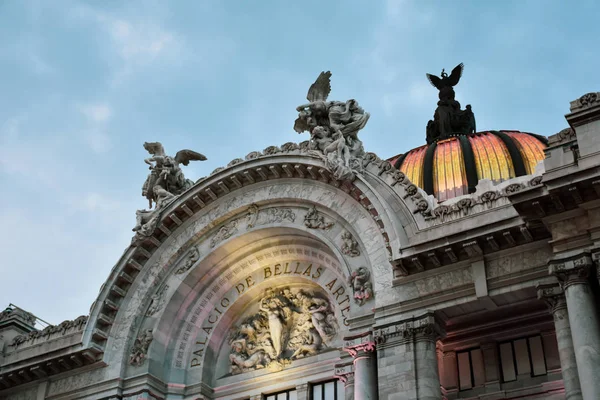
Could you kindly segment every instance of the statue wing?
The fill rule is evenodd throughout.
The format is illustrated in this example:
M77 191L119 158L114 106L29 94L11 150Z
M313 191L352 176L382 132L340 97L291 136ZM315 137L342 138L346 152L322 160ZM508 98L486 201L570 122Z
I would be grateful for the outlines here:
M439 90L441 90L442 86L442 79L437 76L430 74L427 73L426 76L429 81L431 84L433 86Z
M180 150L176 155L174 159L177 162L187 166L188 165L190 161L203 161L208 159L203 155L197 152L190 150Z
M310 128L305 119L299 117L299 118L296 119L294 125L294 129L297 133L301 133L305 131L309 131L311 129Z
M150 154L157 156L164 156L165 154L164 148L160 142L145 142L143 146Z
M461 63L455 67L452 71L449 77L448 76L449 83L451 86L455 86L459 81L462 75L464 69L464 65L465 64Z
M321 100L325 101L330 93L331 89L330 81L331 75L331 71L321 72L319 76L309 89L307 96L307 100L310 102Z

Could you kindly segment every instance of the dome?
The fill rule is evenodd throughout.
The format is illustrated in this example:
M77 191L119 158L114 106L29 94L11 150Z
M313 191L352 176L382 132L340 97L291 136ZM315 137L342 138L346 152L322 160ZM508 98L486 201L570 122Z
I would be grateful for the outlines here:
M520 176L532 174L538 162L544 159L544 150L547 146L547 139L543 136L517 131L485 131L463 135L455 136L413 149L404 154L392 158L391 163L402 172L415 184L441 201L474 192L478 181L482 179L489 179L496 183Z

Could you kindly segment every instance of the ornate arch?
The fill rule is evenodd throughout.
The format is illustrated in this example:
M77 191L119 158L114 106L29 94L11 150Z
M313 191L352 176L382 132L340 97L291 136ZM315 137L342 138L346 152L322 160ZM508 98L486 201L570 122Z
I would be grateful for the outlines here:
M374 291L383 297L391 285L392 271L391 261L397 256L398 249L394 250L391 244L406 243L407 230L415 230L420 215L412 212L397 192L403 185L393 185L403 178L387 172L384 161L371 157L363 176L351 183L335 181L319 159L300 154L300 149L291 152L250 159L245 162L232 164L227 170L219 171L200 181L162 211L155 228L149 235L138 237L114 268L91 311L91 316L84 342L102 351L105 347L111 350L104 355L105 362L115 369L120 365L119 375L125 375L124 369L133 367L128 365L129 349L143 344L147 321L154 317L145 316L150 303L161 296L160 292L169 279L177 279L177 271L182 268L195 271L207 255L218 257L220 247L244 234L248 235L257 230L276 227L303 230L327 244L333 256L342 261L346 257L340 253L341 235L348 230L363 253L365 265L371 273ZM247 230L229 235L228 228L249 218L253 207L263 210L286 207L308 210L313 207L320 213L341 227L332 237L323 234L324 230L307 228L303 223L305 215L298 213L297 220L291 223L275 220ZM214 246L195 255L194 246L199 243L209 244L215 242ZM171 297L168 304L182 303L183 298ZM175 377L158 374L171 381ZM152 352L156 345L145 346ZM189 286L183 278L180 284ZM154 334L150 340L157 341ZM350 267L345 266L347 275ZM151 327L153 332L157 325Z

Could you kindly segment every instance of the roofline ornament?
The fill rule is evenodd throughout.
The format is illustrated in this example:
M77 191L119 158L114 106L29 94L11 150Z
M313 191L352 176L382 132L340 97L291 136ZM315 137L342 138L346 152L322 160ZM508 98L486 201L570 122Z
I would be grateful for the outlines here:
M299 105L296 109L299 113L294 125L294 130L299 133L306 131L310 133L311 137L309 145L310 150L324 160L336 179L352 181L355 177L355 172L362 172L362 160L365 154L362 141L358 139L357 133L368 123L369 115L358 104L357 100L351 99L345 102L335 101L327 101L331 88L330 80L332 72L326 71L321 73L309 89L307 96L308 104Z
M471 105L467 105L465 110L462 110L459 102L455 100L455 93L453 87L458 84L462 75L465 64L461 63L454 68L449 76L442 68L441 78L431 74L425 74L430 83L439 90L439 100L434 115L434 119L429 121L426 128L427 138L427 143L431 144L440 140L460 135L464 135L476 132L476 126L475 117L471 109Z

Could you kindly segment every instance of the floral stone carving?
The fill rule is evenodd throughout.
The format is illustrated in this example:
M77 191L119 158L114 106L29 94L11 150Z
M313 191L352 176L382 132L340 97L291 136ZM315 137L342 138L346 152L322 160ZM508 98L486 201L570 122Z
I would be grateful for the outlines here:
M362 160L365 154L362 142L358 139L357 134L367 123L369 116L353 99L345 102L335 101L327 101L331 88L330 82L331 72L322 72L310 88L306 97L309 103L297 107L299 115L294 124L294 130L299 133L306 131L310 132L311 137L309 149L324 160L336 179L343 180L353 180L355 176L355 171L361 172L362 168Z
M143 365L147 357L147 353L150 345L153 339L152 330L148 329L141 333L136 339L130 355L129 363L135 366L139 366Z
M263 368L268 368L273 371L280 370L291 362L291 360L313 355L327 346L339 331L333 308L327 299L318 293L305 290L293 290L286 288L276 292L268 288L259 302L259 312L243 320L231 333L229 339L230 351L229 360L231 364L230 371L233 375L251 370Z
M358 305L362 306L366 302L373 297L372 285L370 281L370 274L369 270L365 267L359 267L356 271L352 272L351 276L349 277L348 281L353 291L355 301Z
M150 236L156 228L161 209L173 201L175 197L182 193L194 185L193 181L186 179L179 164L188 165L190 161L200 160L201 161L206 160L206 156L191 150L181 150L173 157L166 155L163 147L160 142L146 142L143 147L153 156L144 160L145 163L149 165L150 172L142 188L142 195L148 199L149 203L149 210L140 210L136 211L136 225L132 230L139 235L146 236ZM154 210L152 210L153 204L155 204Z

